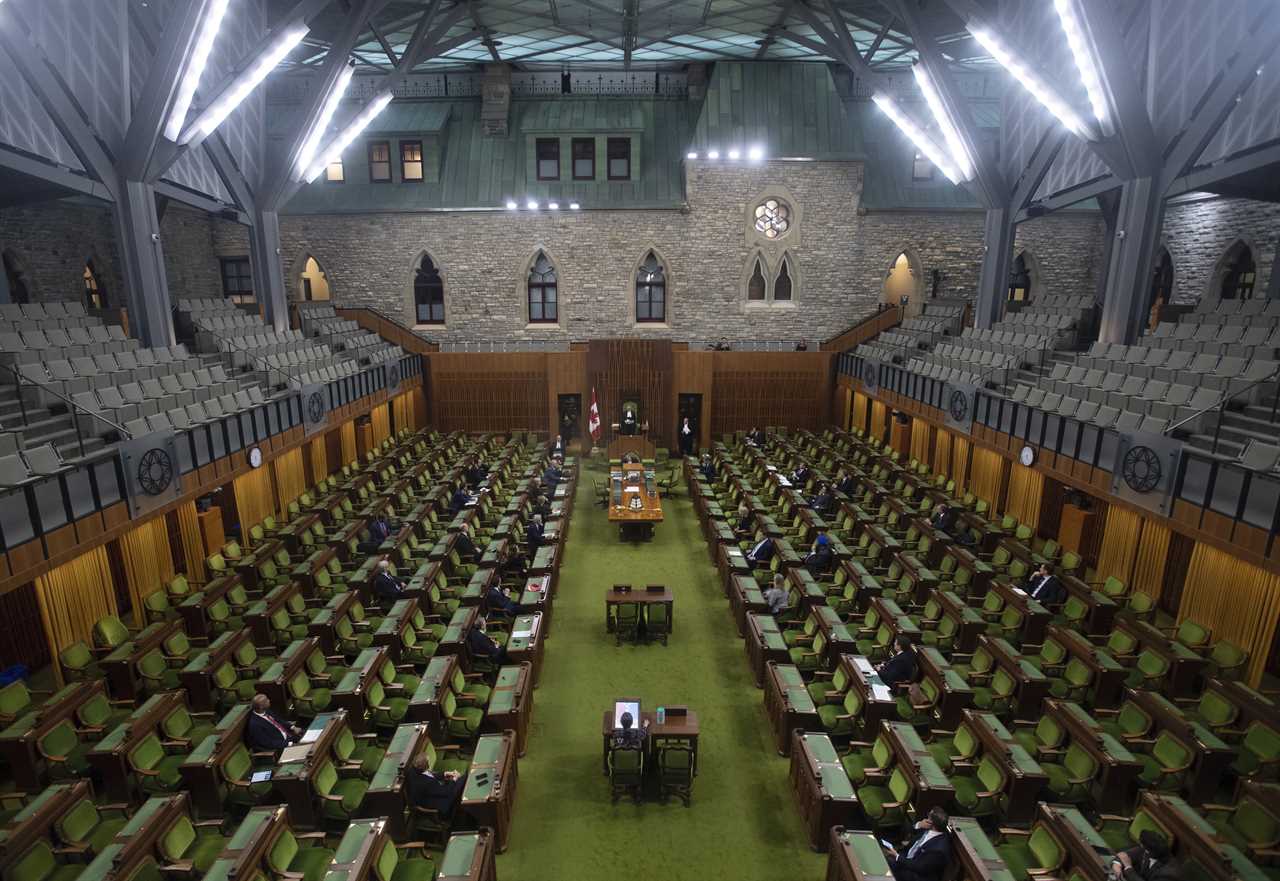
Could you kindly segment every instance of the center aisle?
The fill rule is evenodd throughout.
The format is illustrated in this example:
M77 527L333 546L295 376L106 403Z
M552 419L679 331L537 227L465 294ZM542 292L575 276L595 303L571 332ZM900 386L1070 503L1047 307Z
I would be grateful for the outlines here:
M810 852L789 788L787 760L777 756L762 708L762 694L752 683L745 655L683 484L663 505L666 518L650 544L622 544L602 509L594 504L591 478L605 479L603 468L588 468L583 460L566 554L555 601L553 630L535 700L529 754L520 761L520 779L509 851L497 861L502 881L598 881L639 875L661 881L769 881L823 878L826 858ZM662 704L686 704L699 715L701 731L698 775L689 809L673 797L665 805L655 800L636 805L626 796L612 806L607 778L601 772L601 715L621 696L639 696L648 710ZM614 583L665 583L675 592L674 629L669 644L616 645L604 628L603 592Z

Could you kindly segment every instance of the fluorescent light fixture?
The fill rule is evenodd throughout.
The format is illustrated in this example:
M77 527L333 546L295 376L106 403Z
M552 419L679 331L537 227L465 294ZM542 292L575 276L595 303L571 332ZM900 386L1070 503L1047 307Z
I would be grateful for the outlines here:
M382 111L391 101L394 95L389 91L383 91L374 97L324 148L319 154L321 158L312 164L305 177L307 183L313 181L327 165L331 161L337 161L345 150L355 139Z
M214 98L212 102L179 137L178 142L185 145L198 135L209 135L228 117L308 33L307 25L299 24L282 32L252 64L240 73L224 91Z
M937 167L956 185L962 182L962 175L945 153L915 122L911 120L893 98L882 92L875 92L871 98L877 105L931 162Z
M321 139L327 130L347 89L354 72L354 65L346 64L337 79L313 128L309 133L300 151L296 167L300 174L310 167Z
M539 203L534 200L527 200L526 207L530 210L537 210L539 207Z
M686 158L690 160L694 160L698 159L699 154L692 151L688 153Z
M1110 111L1102 81L1097 57L1091 44L1087 38L1079 12L1074 0L1054 0L1054 5L1090 102L1094 116L1105 134L1113 134Z
M753 146L749 148L748 157L750 160L757 161L763 159L764 153L763 149L758 146Z
M571 202L569 206L570 209L575 211L580 209L579 203L575 202Z
M230 0L215 0L208 9L205 18L200 23L191 55L180 79L172 108L163 133L168 140L176 141L181 133L193 98L203 73Z
M953 161L965 181L972 180L975 174L974 165L954 123L944 106L930 74L923 64L917 62L912 68L915 79L924 96L945 141Z
M719 151L715 150L710 150L707 154L707 158L711 160L717 160L721 157Z
M508 200L505 204L506 209L511 210L518 210L518 204L513 200Z
M551 210L558 210L560 206L558 202L548 202L548 208Z
M728 153L728 158L731 160L736 160L740 159L741 155L740 151L737 149L731 149Z
M1013 53L986 27L971 21L967 27L972 36L1041 104L1063 123L1070 131L1088 140L1098 140L1097 132L1087 123L1047 84L1029 68L1014 57Z

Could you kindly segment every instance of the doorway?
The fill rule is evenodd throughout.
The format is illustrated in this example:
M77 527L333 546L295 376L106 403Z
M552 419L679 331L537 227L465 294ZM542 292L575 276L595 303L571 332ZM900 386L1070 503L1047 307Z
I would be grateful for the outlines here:
M677 442L680 443L680 429L683 424L684 419L688 419L692 430L691 443L687 450L682 449L682 453L686 455L696 455L700 446L702 402L703 397L701 393L679 393L678 398L678 415L676 429Z
M571 443L578 438L580 430L581 402L582 394L559 394L558 399L558 431L567 447Z

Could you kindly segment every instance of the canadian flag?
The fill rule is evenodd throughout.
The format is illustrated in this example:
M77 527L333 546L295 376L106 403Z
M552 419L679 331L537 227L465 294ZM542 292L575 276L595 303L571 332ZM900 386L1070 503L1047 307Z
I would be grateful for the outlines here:
M590 434L595 442L599 442L601 431L601 423L595 388L593 387L590 407L589 411L588 428Z

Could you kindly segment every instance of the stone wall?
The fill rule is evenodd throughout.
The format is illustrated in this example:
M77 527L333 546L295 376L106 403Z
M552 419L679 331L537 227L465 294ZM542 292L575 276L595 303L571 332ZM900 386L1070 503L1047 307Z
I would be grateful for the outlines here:
M1086 294L1100 296L1098 289L1099 280L1106 272L1103 256L1105 222L1099 213L1067 211L1032 219L1019 224L1016 231L1013 253L1014 258L1025 251L1032 278L1032 297L1047 295L1072 296Z
M1256 267L1255 296L1262 297L1268 289L1280 231L1280 205L1244 199L1224 198L1195 194L1190 197L1172 202L1166 212L1163 228L1163 244L1168 248L1174 269L1172 302L1176 304L1195 303L1207 294L1217 297L1221 281L1220 270L1222 261L1237 239L1251 248Z
M37 205L0 209L0 252L8 252L23 273L32 301L84 300L83 274L86 262L91 259L101 288L105 289L108 305L118 306L123 304L124 287L110 207L81 200L74 202L52 202Z

